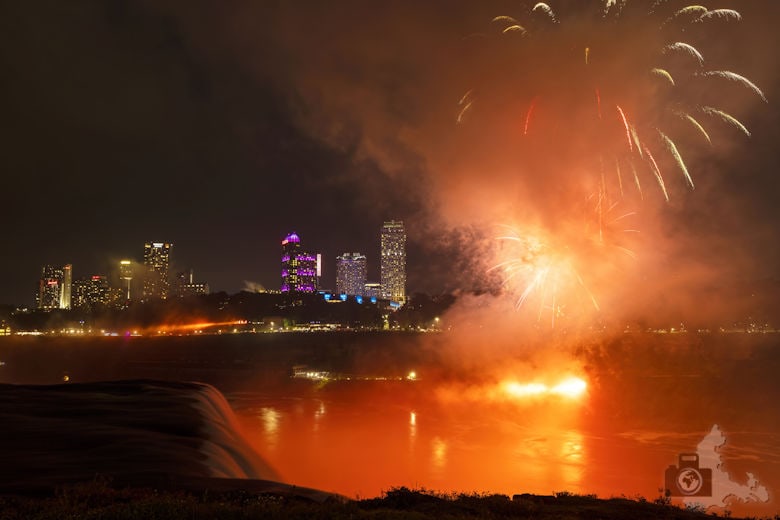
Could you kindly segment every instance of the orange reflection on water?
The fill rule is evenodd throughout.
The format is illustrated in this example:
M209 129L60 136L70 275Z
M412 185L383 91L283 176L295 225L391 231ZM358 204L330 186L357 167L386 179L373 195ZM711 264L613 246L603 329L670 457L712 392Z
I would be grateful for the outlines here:
M280 421L281 415L277 410L271 407L264 407L260 409L259 417L263 425L263 429L267 442L268 449L272 450L276 448L278 443Z
M476 404L472 402L444 402L430 398L436 392L422 391L411 406L401 405L393 392L367 391L359 385L353 385L354 393L346 392L335 397L283 401L270 406L278 415L269 414L260 427L248 432L255 447L288 482L337 492L349 496L376 496L395 486L422 487L443 491L518 493L523 492L549 493L558 490L582 492L586 453L586 439L578 429L579 402L553 396L521 406L510 401Z
M431 446L431 458L432 470L437 476L442 474L446 466L447 460L447 451L448 447L446 441L437 436L432 439Z
M560 458L562 462L561 469L561 479L565 489L581 489L585 470L584 439L583 435L577 431L571 430L564 433L561 446L560 454Z

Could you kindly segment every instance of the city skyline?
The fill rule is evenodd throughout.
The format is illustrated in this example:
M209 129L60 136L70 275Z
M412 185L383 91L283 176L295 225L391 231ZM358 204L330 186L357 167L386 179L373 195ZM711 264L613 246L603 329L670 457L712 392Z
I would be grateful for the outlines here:
M146 241L143 247L142 262L126 258L101 271L76 272L78 276L72 279L73 265L69 263L63 267L43 266L33 307L46 309L69 308L70 290L62 290L66 280L71 280L81 306L87 301L104 303L121 299L128 301L137 300L165 299L172 296L183 296L187 294L206 294L210 293L208 281L195 283L193 267L183 271L170 267L176 264L176 258L173 254L173 243ZM282 239L282 283L281 292L289 292L290 283L297 284L298 257L303 254L305 263L302 267L313 274L307 274L305 284L308 289L298 292L314 292L322 290L339 292L340 271L345 258L360 265L357 272L359 280L350 278L351 289L344 294L379 297L381 293L380 284L367 279L367 256L359 253L345 253L335 256L330 270L322 265L325 261L320 253L311 253L300 250L301 239L297 233L291 232ZM321 283L321 273L332 271L332 284ZM47 300L56 299L55 303L43 305L38 302L50 293ZM290 277L291 253L297 254L292 270L294 274ZM259 287L253 286L240 289L254 291ZM26 306L24 302L0 302L6 304L10 303ZM360 290L354 290L355 283L360 283ZM403 228L403 223L399 221L389 221L399 225ZM272 287L264 287L272 292L279 289ZM376 251L376 257L380 259L382 252Z
M545 175L525 171L513 161L521 151L513 140L497 140L484 124L458 124L459 102L477 78L501 82L484 74L486 62L466 36L491 32L491 19L508 9L498 3L402 3L382 6L379 27L365 32L353 20L375 17L375 8L344 0L329 5L201 5L185 9L178 6L87 1L67 5L45 0L7 5L0 57L9 72L1 101L7 122L1 130L7 151L0 159L6 185L0 214L7 253L0 258L0 302L31 306L41 266L73 264L78 277L107 273L124 258L138 259L137 245L155 237L176 243L172 273L193 267L212 290L234 293L251 284L278 288L278 241L293 228L307 239L307 248L323 253L325 286L335 287L335 258L346 251L379 251L378 227L391 217L406 222L408 288L430 293L482 287L489 264L484 254L505 226L561 226L549 200L583 189L581 179L552 145L540 141L535 151L554 170L573 172L562 182L545 184ZM660 158L671 194L668 204L650 182L643 183L642 221L651 225L637 231L650 245L625 272L640 273L630 291L677 302L679 294L697 302L713 287L780 279L778 184L774 176L780 164L775 148L780 122L780 76L771 50L780 45L773 23L780 15L780 3L757 0L723 1L738 8L743 21L723 27L729 38L713 38L714 30L691 36L706 58L707 70L732 68L761 88L768 103L728 81L708 80L705 93L727 101L725 108L749 128L751 136L697 113L714 145L678 143L697 187L687 189L667 157ZM567 0L558 11L574 19L580 4ZM369 261L368 280L379 280L378 262ZM324 26L334 28L335 36L320 37ZM576 141L565 148L574 152L584 147Z

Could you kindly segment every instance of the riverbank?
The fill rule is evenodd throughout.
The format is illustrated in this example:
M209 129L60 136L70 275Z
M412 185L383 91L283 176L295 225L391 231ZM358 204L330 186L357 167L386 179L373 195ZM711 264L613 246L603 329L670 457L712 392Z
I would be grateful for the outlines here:
M171 520L202 518L262 519L307 519L318 518L341 519L466 519L495 518L549 520L601 519L606 520L631 518L637 520L651 519L690 520L713 517L700 511L686 510L664 504L662 499L653 502L642 499L613 498L605 499L561 493L554 496L516 495L439 494L430 491L401 488L390 490L381 497L361 500L349 500L335 495L262 481L237 481L213 479L175 483L171 482L159 488L114 486L111 481L99 478L90 482L61 487L48 493L0 495L0 518L7 520L32 520L56 518L92 518Z

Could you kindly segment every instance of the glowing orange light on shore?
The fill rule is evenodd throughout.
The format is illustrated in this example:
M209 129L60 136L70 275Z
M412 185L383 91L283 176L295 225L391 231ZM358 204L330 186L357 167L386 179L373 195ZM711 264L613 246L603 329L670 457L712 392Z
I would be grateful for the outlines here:
M233 321L217 322L202 322L183 324L161 325L153 329L159 334L168 333L186 333L221 326L230 326L246 324L246 320L231 320Z
M512 396L517 397L521 397L544 394L548 392L548 388L546 385L539 383L533 383L523 384L515 382L508 382L504 387L506 392Z
M574 399L581 397L587 389L587 384L583 379L576 377L569 377L552 386L540 382L522 383L511 381L502 384L504 392L510 397L515 398L524 398L537 396L554 395Z
M578 398L587 390L587 383L582 379L575 377L571 377L561 382L550 390L551 393L571 398Z

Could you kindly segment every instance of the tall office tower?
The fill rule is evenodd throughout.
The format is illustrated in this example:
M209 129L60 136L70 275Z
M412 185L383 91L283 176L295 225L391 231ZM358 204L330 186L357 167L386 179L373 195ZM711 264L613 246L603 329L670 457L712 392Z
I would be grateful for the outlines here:
M282 240L281 293L314 293L317 289L317 280L320 267L318 261L319 255L314 255L301 250L300 237L293 231Z
M387 299L401 303L405 302L406 280L406 236L403 221L388 221L383 224L381 232L381 259L380 268L381 298Z
M73 293L72 304L73 308L90 309L100 305L109 305L111 296L111 289L107 277L102 275L95 275L89 278L77 280L73 282Z
M85 279L75 279L72 284L72 293L71 304L73 309L81 310L88 309L89 306L87 296L89 289L89 280Z
M336 284L338 293L342 294L363 296L367 273L367 263L366 256L356 252L354 253L345 253L337 258L337 275Z
M144 264L145 270L143 284L143 296L144 300L157 299L166 299L169 294L169 267L172 244L152 242L153 243L146 243L144 249Z
M63 272L61 268L48 265L42 268L37 297L37 308L46 310L59 308L60 300L61 287L63 279Z
M48 265L43 267L41 277L39 281L38 295L36 299L38 308L47 310L56 309L70 309L71 303L72 264L68 264L62 267L57 267Z
M60 294L60 309L70 309L71 307L72 274L72 264L67 264L62 268L63 276L62 288Z
M125 287L126 291L126 300L129 301L131 300L131 284L133 277L133 266L131 260L121 260L119 267L119 275L120 279Z

